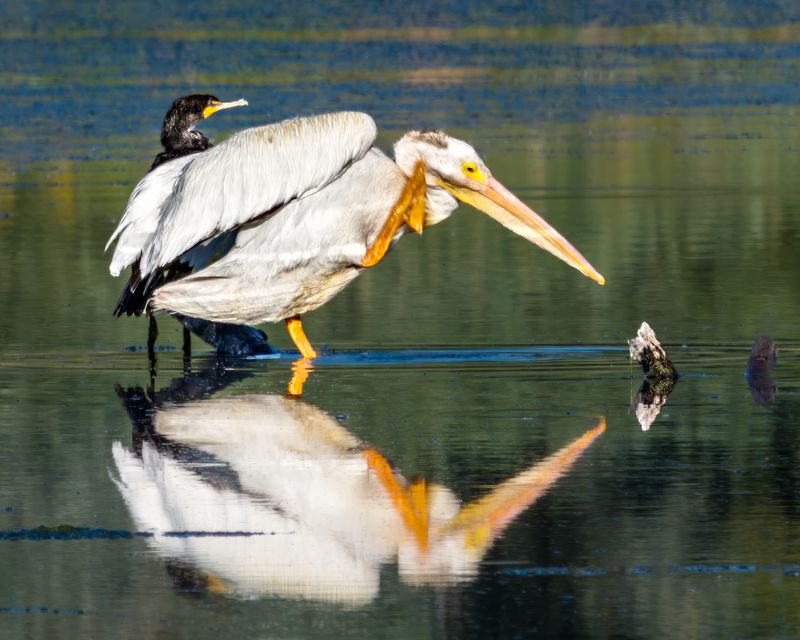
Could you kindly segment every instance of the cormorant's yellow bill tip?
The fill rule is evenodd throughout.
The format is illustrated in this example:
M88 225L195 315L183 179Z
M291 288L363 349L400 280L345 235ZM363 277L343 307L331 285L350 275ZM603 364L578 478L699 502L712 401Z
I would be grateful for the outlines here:
M230 102L225 102L215 101L205 107L202 114L204 119L209 117L218 111L241 106L247 106L248 104L247 100L242 99Z

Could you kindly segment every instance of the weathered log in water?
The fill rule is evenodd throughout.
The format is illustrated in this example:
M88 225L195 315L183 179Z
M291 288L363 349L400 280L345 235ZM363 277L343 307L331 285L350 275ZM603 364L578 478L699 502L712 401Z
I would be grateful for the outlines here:
M628 341L631 359L638 361L641 365L646 378L653 380L659 380L666 379L677 380L678 374L668 355L656 337L655 333L647 323L643 322L634 338Z
M666 351L657 339L655 333L647 323L643 322L634 338L628 341L631 359L638 361L641 365L646 378L632 404L631 408L643 431L648 430L669 398L678 379L678 374Z

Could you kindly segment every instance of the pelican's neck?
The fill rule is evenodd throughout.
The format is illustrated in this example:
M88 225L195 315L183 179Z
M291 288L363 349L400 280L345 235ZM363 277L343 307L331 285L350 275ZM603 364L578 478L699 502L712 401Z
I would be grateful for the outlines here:
M442 188L428 183L426 202L426 211L425 226L431 226L439 223L448 218L458 206L458 202L452 195Z
M426 157L427 145L411 135L406 134L395 143L394 148L395 162L407 177L411 175L418 160L426 163L426 182L427 186L426 203L426 215L425 226L431 226L444 220L450 216L457 207L458 202L452 195L437 184L436 177L431 173Z

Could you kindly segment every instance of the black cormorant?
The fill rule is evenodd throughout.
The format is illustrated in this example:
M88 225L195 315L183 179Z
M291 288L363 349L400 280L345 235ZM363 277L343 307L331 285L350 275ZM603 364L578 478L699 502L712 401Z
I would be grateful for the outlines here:
M193 94L176 99L167 112L162 125L161 140L164 150L157 155L147 173L173 160L204 151L214 146L205 135L195 129L196 125L220 110L248 105L244 99L224 103L214 96L205 94ZM249 327L208 322L175 314L176 318L184 325L184 353L188 356L190 330L215 347L218 352L233 355L248 355L274 352L267 343L266 336L262 331ZM189 273L193 270L193 266L177 259L174 263L145 279L140 278L138 263L134 263L131 275L114 310L114 316L127 315L140 315L147 310L147 303L152 293L158 286ZM148 341L148 351L152 357L158 331L154 317L148 311L150 326Z

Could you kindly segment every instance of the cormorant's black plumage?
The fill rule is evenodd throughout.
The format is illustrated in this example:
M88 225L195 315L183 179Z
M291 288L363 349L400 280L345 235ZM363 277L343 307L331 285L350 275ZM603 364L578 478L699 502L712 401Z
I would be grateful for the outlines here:
M203 112L205 108L219 101L215 96L198 94L187 96L177 99L168 110L162 125L161 142L165 150L157 155L151 166L150 171L170 160L187 155L207 150L212 147L211 143L201 132L193 130L195 126L203 120Z

